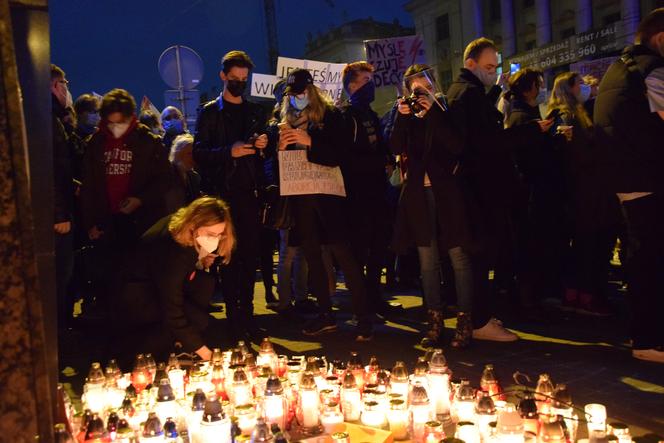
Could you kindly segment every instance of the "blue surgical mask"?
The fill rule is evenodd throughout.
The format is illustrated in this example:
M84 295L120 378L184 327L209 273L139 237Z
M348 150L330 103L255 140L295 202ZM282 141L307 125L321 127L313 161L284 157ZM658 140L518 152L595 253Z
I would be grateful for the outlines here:
M577 97L578 100L582 103L586 102L589 98L590 97L592 88L588 85L584 83L580 85L580 93Z
M164 120L162 123L164 130L167 134L181 134L183 131L183 124L182 120L176 119L169 120Z
M537 105L544 103L545 103L546 99L547 91L546 89L540 89L538 95L537 95L535 100L536 100Z
M97 127L101 118L99 114L99 113L94 112L96 113L88 113L86 118L85 120L85 124L89 127Z
M294 108L299 111L303 111L308 105L309 104L309 100L307 96L303 96L305 97L299 98L296 96L290 96L290 105Z

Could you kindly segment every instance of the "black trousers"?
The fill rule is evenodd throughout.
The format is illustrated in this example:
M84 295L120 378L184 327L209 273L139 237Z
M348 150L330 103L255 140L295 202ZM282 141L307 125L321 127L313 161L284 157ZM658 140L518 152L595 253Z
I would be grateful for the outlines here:
M382 298L380 281L383 268L386 264L390 229L387 204L381 205L380 202L358 201L350 205L350 241L353 254L360 268L363 273L368 302L374 308L379 309L384 303Z
M296 199L293 206L296 227L299 240L309 267L310 290L317 299L321 313L332 313L332 307L328 276L323 260L322 250L323 244L332 253L343 273L345 278L346 285L351 292L353 311L359 320L364 320L368 317L366 292L361 269L351 250L349 243L340 241L339 236L326 232L314 197L308 196L303 196Z
M562 266L564 254L568 247L569 241L566 231L561 221L564 217L564 210L561 202L553 200L547 201L533 201L519 214L517 242L518 247L517 264L520 300L523 307L531 307L538 304L541 300L551 297L559 297L562 290Z
M245 333L253 327L253 307L254 289L260 246L261 227L259 221L259 205L258 200L252 192L241 195L235 195L228 199L236 235L236 248L232 255L230 264L221 268L221 286L229 320L232 331L238 335Z
M627 264L630 278L628 288L632 304L632 324L631 331L634 349L647 349L664 345L664 328L661 323L661 319L664 312L664 280L661 273L664 268L664 201L663 196L654 194L622 203L623 213L626 221L629 239L629 246Z
M270 228L262 227L260 237L260 267L263 283L266 292L266 296L268 299L275 285L274 276L274 268L273 256L276 248L278 250L279 238L279 231Z

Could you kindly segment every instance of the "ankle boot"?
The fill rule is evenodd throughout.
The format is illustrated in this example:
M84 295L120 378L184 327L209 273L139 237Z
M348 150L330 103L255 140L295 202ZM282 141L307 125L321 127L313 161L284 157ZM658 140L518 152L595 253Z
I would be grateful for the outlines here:
M423 347L430 347L440 345L443 339L444 331L444 319L442 310L435 310L429 309L427 312L428 317L429 329L426 333L424 338L420 342Z
M470 343L472 339L472 335L473 329L472 322L470 314L462 312L457 313L457 323L455 332L454 337L451 342L451 346L456 349L463 349L467 347Z

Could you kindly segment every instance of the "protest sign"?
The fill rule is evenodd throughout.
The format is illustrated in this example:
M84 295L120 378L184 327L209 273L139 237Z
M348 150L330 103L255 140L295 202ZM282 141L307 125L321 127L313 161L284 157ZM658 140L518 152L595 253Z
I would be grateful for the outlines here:
M343 91L342 76L342 72L346 64L344 63L330 63L317 61L279 57L278 59L276 76L279 78L286 78L290 72L297 68L303 68L309 70L313 78L314 84L329 95L332 100L336 101L340 99Z
M160 120L160 116L161 114L156 107L149 99L147 96L143 96L142 101L141 99L140 110L141 112L146 111L150 111L154 113L158 118Z
M386 39L368 40L364 41L367 61L374 67L374 82L377 87L388 86L392 85L401 86L404 73L409 66L413 64L419 64L426 63L422 37L418 36L404 36Z
M290 150L288 151L279 151L280 194L283 196L296 195L322 194L335 195L345 197L346 195L342 173L339 167L330 167L317 164L307 161L307 150Z
M269 75L256 73L252 73L251 90L251 96L258 97L274 99L274 85L280 79L274 75Z

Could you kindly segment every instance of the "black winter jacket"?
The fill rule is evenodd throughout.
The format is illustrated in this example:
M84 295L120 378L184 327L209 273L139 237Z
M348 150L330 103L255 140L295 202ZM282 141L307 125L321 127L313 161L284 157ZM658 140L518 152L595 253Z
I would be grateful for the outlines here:
M223 100L220 96L215 100L205 104L197 120L193 154L194 159L197 165L197 170L201 176L201 189L204 193L219 196L225 199L229 198L231 194L257 193L260 187L262 171L262 162L258 154L235 158L231 154L231 146L238 141L247 141L255 133L261 134L265 132L266 118L264 111L259 105L245 101L242 104L244 120L239 128L231 123L228 111L224 109Z
M389 150L387 141L384 140L380 122L377 114L369 107L363 109L349 104L339 108L346 126L345 130L349 138L349 146L348 153L350 157L343 165L342 171L349 201L364 206L384 200L387 182L385 169L388 159ZM370 140L368 135L371 131L374 138Z
M612 192L618 193L641 192L664 192L664 150L661 145L664 138L664 122L657 113L651 112L646 92L645 79L652 70L664 67L664 58L642 45L625 48L622 56L609 67L599 86L599 93L595 101L594 120L598 144L602 150L603 169L605 182Z
M214 289L214 276L204 271L197 271L198 254L193 246L187 247L177 244L168 230L172 214L161 219L144 234L127 264L126 278L115 305L115 314L118 320L131 328L151 327L156 328L160 325L169 336L164 339L181 342L185 351L192 352L204 345L201 334L208 324L208 304Z
M464 164L465 173L479 201L481 206L503 206L510 202L518 182L515 166L514 149L526 140L535 136L539 130L538 124L534 122L508 129L503 128L503 115L496 109L495 105L501 91L498 86L493 86L487 93L483 84L472 72L464 68L458 78L450 87L447 94L451 113L457 127L461 131L463 143L465 147Z

